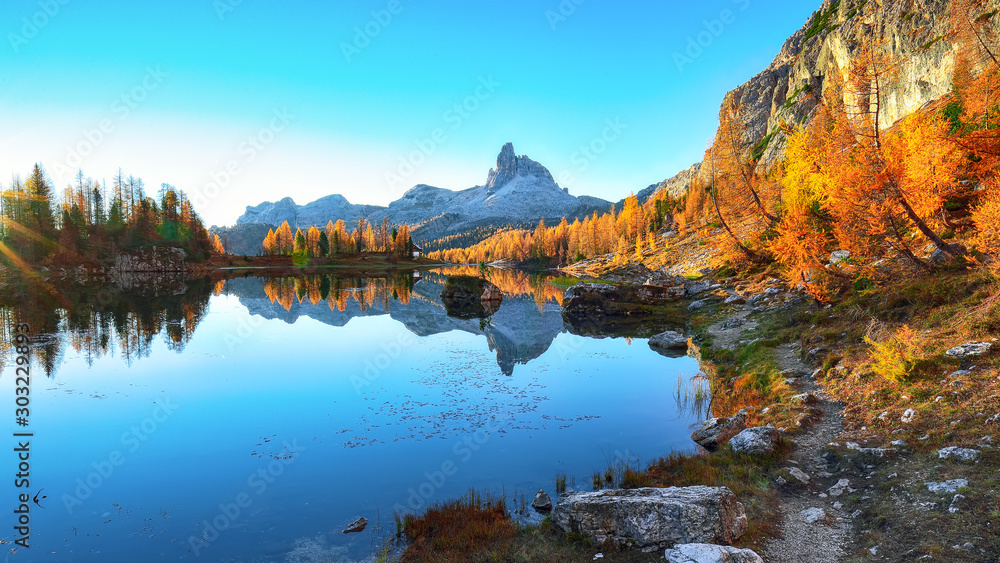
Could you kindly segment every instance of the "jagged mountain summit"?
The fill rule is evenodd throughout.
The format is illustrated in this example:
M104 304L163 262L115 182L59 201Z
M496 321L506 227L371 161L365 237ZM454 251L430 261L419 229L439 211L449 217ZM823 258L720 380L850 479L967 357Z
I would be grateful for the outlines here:
M293 228L325 225L327 221L341 219L350 223L362 218L377 222L387 218L394 223L412 225L414 239L426 240L464 232L477 227L536 222L543 217L550 219L583 217L595 211L604 212L610 208L611 202L588 196L576 197L559 187L546 167L524 155L517 156L511 143L506 143L497 157L496 167L489 171L485 184L460 191L454 191L421 184L410 189L399 199L384 207L351 204L342 195L331 195L303 206L298 205L289 197L275 203L267 202L251 207L237 220L237 224L259 223L278 225L287 220Z

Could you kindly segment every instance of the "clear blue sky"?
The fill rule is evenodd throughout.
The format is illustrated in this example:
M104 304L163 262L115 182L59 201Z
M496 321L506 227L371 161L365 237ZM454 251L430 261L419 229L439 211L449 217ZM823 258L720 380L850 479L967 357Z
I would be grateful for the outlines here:
M460 190L483 183L504 141L547 166L571 193L617 200L698 161L715 128L721 96L767 66L788 36L804 24L820 0L731 0L683 2L621 0L479 1L368 0L348 2L237 0L180 0L154 3L119 0L2 0L0 10L0 182L7 186L11 173L27 174L33 162L42 162L60 191L78 167L94 179L110 178L117 167L142 178L152 193L164 181L192 193L207 224L232 224L246 206L289 195L301 204L337 192L356 203L386 204L418 182ZM677 58L702 31L703 52L679 68ZM727 23L718 23L724 10L732 11ZM587 156L579 150L585 145L597 149Z

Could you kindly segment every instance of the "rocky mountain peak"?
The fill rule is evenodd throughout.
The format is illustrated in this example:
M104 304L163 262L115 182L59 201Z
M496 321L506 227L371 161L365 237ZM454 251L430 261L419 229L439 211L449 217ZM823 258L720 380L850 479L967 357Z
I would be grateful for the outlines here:
M543 165L525 156L517 156L512 143L508 142L502 148L497 158L496 168L490 170L485 187L488 194L493 194L518 176L526 177L531 176L541 180L546 180L555 186L555 182L550 173Z

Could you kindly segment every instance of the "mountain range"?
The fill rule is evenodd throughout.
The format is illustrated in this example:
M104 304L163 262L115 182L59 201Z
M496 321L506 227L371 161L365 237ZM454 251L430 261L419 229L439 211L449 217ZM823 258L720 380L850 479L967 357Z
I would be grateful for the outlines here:
M526 156L516 154L511 142L501 148L494 168L490 169L484 184L463 190L456 191L420 184L410 189L387 207L353 204L340 194L330 195L305 205L299 205L291 198L247 207L234 228L213 228L230 252L260 250L254 239L269 226L277 226L287 221L293 229L325 225L328 221L341 219L350 225L362 218L376 223L387 217L393 224L409 224L413 230L413 238L419 242L467 232L482 227L498 228L503 226L533 224L543 218L555 220L565 217L570 221L596 212L605 213L613 203L596 197L570 195L567 189L559 187L546 167Z

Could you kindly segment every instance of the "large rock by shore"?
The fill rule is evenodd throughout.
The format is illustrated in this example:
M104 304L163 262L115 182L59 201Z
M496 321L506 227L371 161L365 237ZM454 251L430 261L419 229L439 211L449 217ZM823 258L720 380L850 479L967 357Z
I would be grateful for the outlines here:
M616 286L608 284L584 282L569 288L564 296L563 309L565 316L596 319L607 316L644 316L656 314L655 307L673 303L684 298L686 291L683 285L624 285Z
M692 486L694 487L648 488L570 493L561 496L552 514L552 520L556 527L566 532L579 533L599 545L609 541L619 546L633 546L644 550L661 549L687 543L732 543L748 529L744 507L727 487Z
M691 435L692 440L710 451L717 449L739 433L746 429L746 414L742 411L731 417L718 417L709 419L703 422L701 427Z

